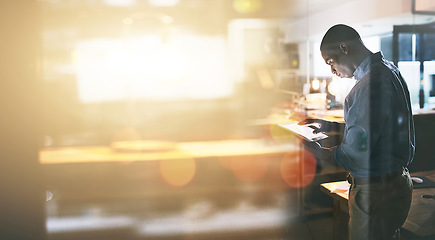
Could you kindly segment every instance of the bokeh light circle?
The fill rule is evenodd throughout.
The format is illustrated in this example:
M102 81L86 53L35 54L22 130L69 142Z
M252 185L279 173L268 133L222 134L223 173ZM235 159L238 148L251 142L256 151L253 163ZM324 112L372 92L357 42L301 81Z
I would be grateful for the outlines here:
M266 158L253 158L242 157L238 158L232 158L230 163L231 169L236 177L240 180L246 182L254 182L259 180L264 177L268 169L268 162Z
M306 186L312 182L315 176L317 163L314 155L307 150L303 149L304 150L295 151L285 155L282 159L280 165L280 169L281 175L284 181L290 186L296 188L301 188Z
M194 159L190 158L182 158L184 159L164 160L160 161L159 165L159 169L161 176L165 182L173 186L181 187L188 184L192 180L195 175L196 171L196 163Z

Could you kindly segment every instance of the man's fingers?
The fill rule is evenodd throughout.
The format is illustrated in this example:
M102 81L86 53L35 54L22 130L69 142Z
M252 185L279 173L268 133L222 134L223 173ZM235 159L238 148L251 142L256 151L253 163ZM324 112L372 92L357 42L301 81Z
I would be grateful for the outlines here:
M321 129L314 129L313 132L314 133L316 134L322 132Z
M312 130L316 130L320 129L320 126L312 125L308 125L308 127L314 129Z

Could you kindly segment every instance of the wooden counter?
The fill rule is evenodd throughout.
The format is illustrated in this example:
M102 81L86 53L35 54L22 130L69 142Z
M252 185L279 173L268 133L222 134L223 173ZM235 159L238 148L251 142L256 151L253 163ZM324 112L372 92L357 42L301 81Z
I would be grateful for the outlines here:
M40 164L47 164L77 163L96 162L121 162L166 160L192 158L223 157L233 156L264 155L272 155L283 154L293 150L297 150L298 144L284 144L268 143L261 139L246 139L242 140L232 140L199 142L187 142L173 143L171 148L170 144L161 142L166 148L142 149L133 143L130 149L126 147L122 148L115 148L108 146L85 146L52 148L45 148L40 151Z
M435 195L435 185L422 188L419 188L418 184L415 184L413 192L411 207L406 221L402 227L405 231L405 237L410 234L407 239L414 239L414 237L429 239L435 239L435 199L422 198L421 196L425 194ZM347 204L348 198L348 193L341 189L335 190L340 186L347 183L345 181L341 181L321 184L321 190L330 196L334 199L334 239L347 239L347 234L348 208ZM428 181L435 181L435 171L427 171L423 172L411 173L411 176L416 176L428 178Z

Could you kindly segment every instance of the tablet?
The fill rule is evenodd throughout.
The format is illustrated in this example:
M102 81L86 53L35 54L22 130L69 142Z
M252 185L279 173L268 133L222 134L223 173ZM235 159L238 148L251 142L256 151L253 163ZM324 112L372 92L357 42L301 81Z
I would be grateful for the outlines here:
M299 125L298 122L291 122L287 123L282 123L277 125L281 127L291 131L297 134L307 140L311 142L312 142L324 139L328 137L327 135L321 132L319 133L313 133L314 129L313 127L319 128L320 124L316 123L312 123L303 125Z

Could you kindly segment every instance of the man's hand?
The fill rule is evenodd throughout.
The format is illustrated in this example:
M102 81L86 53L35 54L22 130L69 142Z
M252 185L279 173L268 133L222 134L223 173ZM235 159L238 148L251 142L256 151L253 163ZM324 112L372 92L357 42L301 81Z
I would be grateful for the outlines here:
M319 124L320 127L311 126L314 130L313 129L313 133L326 132L336 132L340 134L343 134L344 130L344 124L343 124L336 122L332 122L320 119L319 119L308 118L303 121L299 123L299 125L303 125L308 124L315 123Z
M304 140L302 142L306 150L310 151L317 159L328 162L334 164L336 164L334 157L334 153L333 150L335 147L330 148L326 148L322 147L321 146L319 143L315 142L311 142Z

